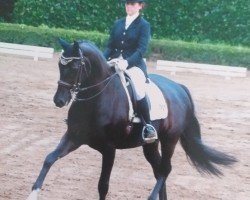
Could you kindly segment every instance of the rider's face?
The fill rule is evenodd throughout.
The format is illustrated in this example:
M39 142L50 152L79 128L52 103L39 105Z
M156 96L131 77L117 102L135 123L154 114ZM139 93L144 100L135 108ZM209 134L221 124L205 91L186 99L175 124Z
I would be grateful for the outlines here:
M138 3L139 2L133 3L127 2L125 5L127 15L131 16L139 12L140 10L141 8L142 10L142 4Z

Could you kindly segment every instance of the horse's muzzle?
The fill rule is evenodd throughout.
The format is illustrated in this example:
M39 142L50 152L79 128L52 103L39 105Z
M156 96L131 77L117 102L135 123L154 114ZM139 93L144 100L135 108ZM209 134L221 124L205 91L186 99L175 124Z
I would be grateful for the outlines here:
M54 100L55 105L60 108L64 107L64 106L68 105L68 104L70 101L72 97L70 92L68 91L65 92L64 90L64 92L60 91L61 92L57 91L55 95L53 100Z
M59 100L54 100L54 102L57 107L61 108L67 104L68 103L64 101L61 99L57 99Z

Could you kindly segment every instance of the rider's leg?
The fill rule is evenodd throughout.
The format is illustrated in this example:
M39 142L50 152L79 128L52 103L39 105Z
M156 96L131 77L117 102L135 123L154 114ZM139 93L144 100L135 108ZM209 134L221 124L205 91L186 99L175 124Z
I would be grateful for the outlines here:
M141 100L137 101L138 107L138 109L144 120L146 124L145 123L144 132L145 133L144 136L147 141L147 138L151 139L154 138L152 139L157 139L157 133L155 129L151 124L150 116L149 111L148 103L146 97L142 98Z
M155 129L151 124L149 109L148 104L146 97L146 78L143 72L140 68L136 67L133 67L126 71L132 80L133 84L134 82L134 87L136 95L138 105L138 109L140 116L141 114L145 122L144 131L144 136L145 140L149 140L156 139L157 137L157 133Z

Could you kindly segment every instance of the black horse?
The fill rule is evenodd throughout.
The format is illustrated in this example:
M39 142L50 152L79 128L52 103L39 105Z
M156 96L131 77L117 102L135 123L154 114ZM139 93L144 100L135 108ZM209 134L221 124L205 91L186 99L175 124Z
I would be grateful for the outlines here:
M67 123L68 127L57 148L46 157L41 171L36 181L33 186L30 199L35 199L50 168L56 160L65 156L85 143L102 154L102 170L98 187L100 200L105 200L108 191L110 176L115 156L116 149L122 149L142 146L144 154L147 160L151 165L157 182L148 199L155 199L166 200L167 198L165 182L171 170L171 158L174 152L175 146L179 139L183 148L190 159L199 172L220 176L222 173L216 166L217 164L228 166L236 162L235 158L213 149L203 144L201 140L200 129L199 123L195 115L193 102L188 89L184 86L159 75L154 74L150 74L150 79L159 87L163 94L168 106L169 113L167 118L153 121L152 123L158 132L159 139L150 144L143 143L141 135L142 124L131 124L128 119L128 111L129 107L125 91L116 72L110 68L102 54L95 45L87 41L81 41L70 44L60 39L60 43L64 51L59 62L60 78L54 100L57 107L62 107L68 104L72 98L72 93L77 93L71 105L68 114ZM160 142L161 155L158 148Z

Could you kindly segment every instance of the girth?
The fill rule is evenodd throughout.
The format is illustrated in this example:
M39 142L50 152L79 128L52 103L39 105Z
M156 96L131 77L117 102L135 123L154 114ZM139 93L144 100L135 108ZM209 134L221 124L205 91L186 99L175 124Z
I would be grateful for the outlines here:
M131 100L134 111L134 113L137 109L136 102L137 102L136 98L136 94L134 86L134 84L129 76L124 72L126 82L126 86L128 90L130 99Z

